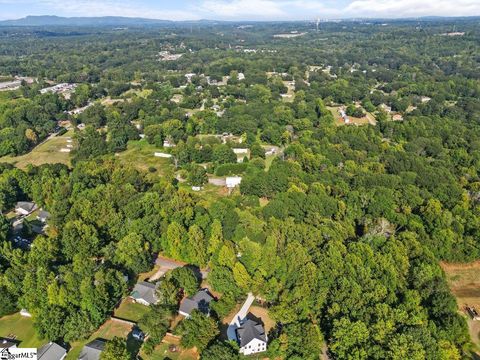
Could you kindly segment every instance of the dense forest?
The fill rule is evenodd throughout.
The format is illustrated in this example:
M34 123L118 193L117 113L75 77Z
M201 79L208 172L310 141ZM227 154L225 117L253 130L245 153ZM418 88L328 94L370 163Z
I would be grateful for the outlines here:
M175 29L147 27L124 30L61 28L51 31L35 28L0 28L0 77L26 76L37 79L32 83L22 82L17 90L0 92L0 156L24 154L59 130L59 121L68 120L75 129L71 165L48 164L20 169L3 162L0 167L0 316L28 308L40 337L69 343L87 338L104 323L122 298L127 296L138 275L150 271L158 254L209 270L207 285L219 295L211 317L193 316L176 327L185 347L197 347L203 359L237 359L235 345L220 340L219 323L250 291L263 300L276 324L270 333L267 356L272 359L316 359L327 349L332 359L470 359L472 346L466 324L438 261L468 262L480 259L480 30L478 19L423 21L322 23L319 32L309 23L275 23L199 25ZM159 288L160 304L150 310L154 316L139 322L151 336L144 346L146 354L161 341L182 294L192 295L201 285L190 270L183 268L163 278ZM35 237L30 251L15 248L7 215L18 201L33 201L51 214L47 233ZM170 154L171 162L161 171L119 161L118 156L139 139ZM204 186L210 177L242 176L240 187L231 193L210 197L189 188ZM72 96L39 92L52 82L78 84ZM339 124L338 107L353 119L372 116L367 125ZM161 51L183 55L174 61L162 61ZM290 38L274 37L277 33L301 35ZM239 148L249 155L239 161ZM275 148L275 156L267 156L268 147ZM89 105L78 115L70 111Z

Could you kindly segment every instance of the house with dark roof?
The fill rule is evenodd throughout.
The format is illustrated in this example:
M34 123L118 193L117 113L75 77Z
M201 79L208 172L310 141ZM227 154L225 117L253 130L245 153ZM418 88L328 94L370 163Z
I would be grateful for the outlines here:
M130 295L130 297L136 302L148 306L152 305L157 304L159 300L156 294L156 292L159 283L154 284L152 283L142 281L137 283L134 288Z
M202 289L196 293L193 297L186 298L180 303L179 314L189 318L193 310L197 310L209 316L210 310L209 306L210 302L214 300L213 296L209 293L208 289Z
M0 338L0 349L16 348L17 347L17 343L13 340L5 338Z
M99 360L101 354L105 347L106 343L104 340L98 339L96 339L91 342L85 345L83 348L78 360Z
M240 353L244 355L249 355L266 351L267 347L267 336L264 329L263 325L251 319L247 318L242 322L240 327L236 329L237 339L238 343L240 347Z
M38 349L37 356L38 360L62 360L66 357L67 353L66 349L65 349L59 345L54 342L49 342L49 343L45 345Z
M17 202L15 209L16 214L20 216L24 216L28 215L33 212L37 208L35 203L33 202Z

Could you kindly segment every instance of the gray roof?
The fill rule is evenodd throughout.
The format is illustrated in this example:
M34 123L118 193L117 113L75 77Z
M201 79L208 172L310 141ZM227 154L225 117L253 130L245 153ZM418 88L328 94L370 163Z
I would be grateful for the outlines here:
M18 345L16 343L10 340L4 338L0 338L0 349L9 348L13 346Z
M38 349L38 355L37 353L38 360L59 360L63 359L66 355L67 351L62 347L54 342L51 342Z
M266 336L265 331L262 325L248 318L242 325L241 327L237 329L237 337L241 348L242 347L248 345L252 340L257 339L266 342Z
M102 340L98 339L96 339L89 343L84 346L80 355L78 359L81 360L99 360L101 352L103 351L106 344L106 342Z
M214 298L210 294L207 289L203 289L199 291L192 297L184 299L180 305L179 311L190 315L193 310L198 310L206 314L209 312L209 304Z
M41 210L38 215L37 217L42 219L46 219L50 218L50 213L44 210Z
M15 207L16 209L20 208L26 211L30 212L34 210L36 206L35 203L31 202L17 202L16 206Z
M159 301L156 295L156 290L158 286L159 285L147 282L145 282L141 281L143 282L138 282L135 286L131 294L131 298L132 297L135 299L142 299L149 303L150 304L155 304Z

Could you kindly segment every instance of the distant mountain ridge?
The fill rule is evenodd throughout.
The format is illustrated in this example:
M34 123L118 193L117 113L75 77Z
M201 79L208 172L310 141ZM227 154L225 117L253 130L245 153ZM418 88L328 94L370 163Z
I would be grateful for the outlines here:
M241 20L233 21L211 20L191 20L181 21L154 19L135 17L108 16L96 17L63 17L52 15L44 15L40 16L28 16L18 19L0 21L0 26L23 26L27 27L44 26L71 26L75 27L90 26L108 26L115 27L138 26L156 26L178 24L204 24L227 23L262 23L305 22L304 20L288 21L277 20L275 21L255 21ZM436 16L423 16L425 17L389 18L354 18L336 19L343 21L383 21L387 22L410 21L443 21L466 20L479 20L479 16L448 17Z
M173 24L175 21L141 18L135 18L114 16L96 17L64 17L45 15L47 16L29 16L20 19L0 21L0 26L128 26Z

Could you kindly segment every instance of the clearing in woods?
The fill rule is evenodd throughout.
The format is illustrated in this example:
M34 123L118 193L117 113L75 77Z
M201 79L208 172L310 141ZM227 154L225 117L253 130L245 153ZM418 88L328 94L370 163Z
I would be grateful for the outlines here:
M7 156L0 158L0 162L11 163L21 169L25 169L30 164L37 166L44 164L50 164L61 163L70 166L70 154L67 152L61 152L61 149L67 149L67 146L73 144L68 142L71 138L73 134L73 129L64 134L59 136L52 135L45 140L30 151L29 153L15 157L13 156Z
M447 280L450 288L457 300L458 305L463 314L465 314L464 309L465 305L474 306L480 312L480 261L476 261L468 264L455 264L442 262L441 265L447 276ZM466 315L469 329L472 340L476 347L477 353L480 353L480 321L473 321L470 317Z

